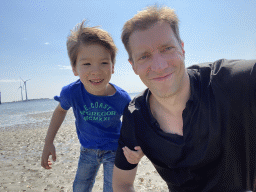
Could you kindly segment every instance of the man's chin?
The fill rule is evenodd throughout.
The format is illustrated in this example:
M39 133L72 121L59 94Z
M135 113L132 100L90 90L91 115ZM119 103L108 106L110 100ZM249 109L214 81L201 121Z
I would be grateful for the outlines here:
M161 98L162 99L166 99L172 97L174 94L173 93L169 91L163 90L149 89L154 97Z

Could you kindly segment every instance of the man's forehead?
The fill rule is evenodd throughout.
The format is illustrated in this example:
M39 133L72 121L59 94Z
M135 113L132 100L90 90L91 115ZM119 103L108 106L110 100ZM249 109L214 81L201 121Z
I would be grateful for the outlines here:
M167 23L163 23L165 24L156 24L151 28L144 30L137 30L132 33L129 40L131 45L149 44L156 42L161 42L163 43L167 41L175 41L176 38L169 24Z
M134 38L131 38L130 45L130 49L131 47L132 51L136 52L136 55L145 52L152 52L157 49L160 49L164 47L173 45L177 43L176 37L173 35L169 35L165 37L157 34L154 36L134 36Z

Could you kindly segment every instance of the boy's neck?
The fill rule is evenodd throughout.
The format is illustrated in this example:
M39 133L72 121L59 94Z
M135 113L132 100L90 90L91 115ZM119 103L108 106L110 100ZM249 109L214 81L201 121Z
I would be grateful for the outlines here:
M114 86L109 83L108 84L106 88L105 96L111 96L115 94L116 92L116 88L115 90Z

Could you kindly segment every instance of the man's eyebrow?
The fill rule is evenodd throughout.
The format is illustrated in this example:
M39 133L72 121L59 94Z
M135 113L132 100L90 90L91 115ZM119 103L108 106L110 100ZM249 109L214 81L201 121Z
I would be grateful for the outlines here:
M173 40L171 40L169 41L159 45L158 48L161 48L169 46L175 46L172 44L174 44ZM149 50L145 50L145 51L137 53L136 55L135 53L135 58L142 56L151 52L153 52Z
M161 47L165 47L173 45L173 41L169 41L160 45L158 46Z
M149 51L148 50L135 54L135 58L137 58L149 53Z

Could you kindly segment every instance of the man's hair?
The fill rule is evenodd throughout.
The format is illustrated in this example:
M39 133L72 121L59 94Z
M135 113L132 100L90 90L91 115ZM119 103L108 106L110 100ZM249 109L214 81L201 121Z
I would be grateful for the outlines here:
M175 35L175 36L180 44L182 43L179 33L179 28L178 23L179 25L179 20L174 10L175 9L171 9L168 7L164 7L151 6L147 7L143 10L138 12L133 18L127 21L124 25L121 37L124 45L129 55L129 60L131 60L132 62L131 49L129 43L129 39L132 33L137 30L145 30L149 29L152 25L160 21L163 21L169 23Z
M77 57L79 50L80 46L96 44L101 45L109 51L111 56L111 60L114 65L117 51L117 49L112 38L108 32L97 27L88 27L84 26L85 21L84 19L81 23L77 24L73 30L71 30L71 34L68 37L67 42L67 46L68 56L69 56L72 67L76 66Z

